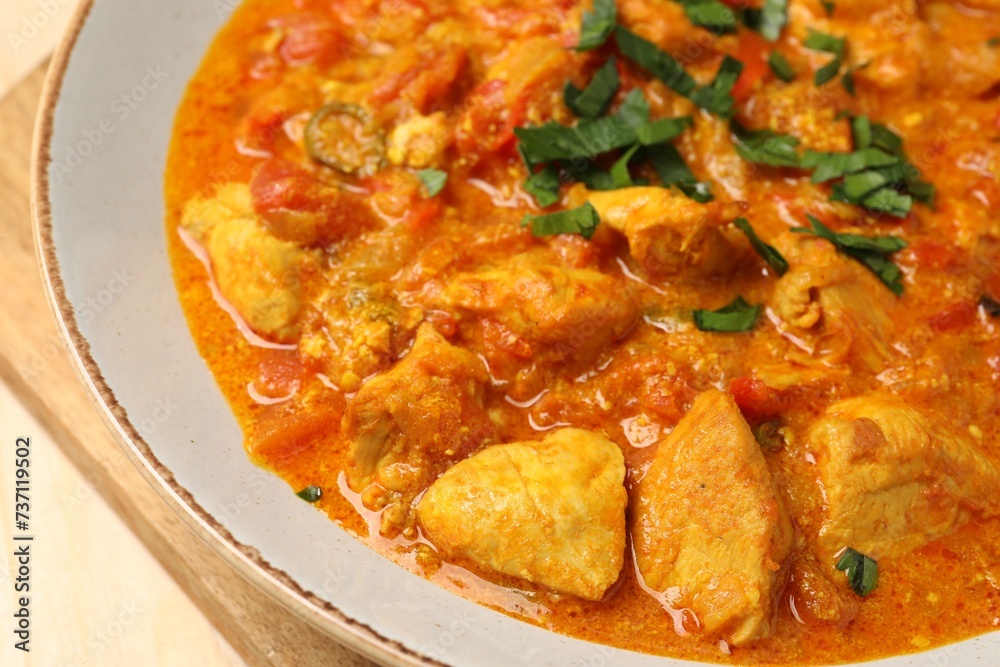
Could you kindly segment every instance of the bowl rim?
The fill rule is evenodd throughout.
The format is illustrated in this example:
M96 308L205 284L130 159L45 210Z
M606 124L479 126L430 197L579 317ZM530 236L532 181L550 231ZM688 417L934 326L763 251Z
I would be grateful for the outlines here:
M91 354L89 343L79 330L73 308L67 297L52 235L53 228L49 172L55 116L65 75L76 45L96 0L80 0L67 29L50 60L35 120L30 170L30 203L35 250L48 305L62 337L68 346L73 366L91 402L121 450L160 497L197 537L211 547L214 552L252 584L264 592L299 619L330 636L346 647L380 664L396 667L448 667L445 663L419 654L401 643L350 617L328 601L302 588L290 575L267 562L255 547L240 542L199 504L190 492L178 483L170 470L160 461L128 417Z

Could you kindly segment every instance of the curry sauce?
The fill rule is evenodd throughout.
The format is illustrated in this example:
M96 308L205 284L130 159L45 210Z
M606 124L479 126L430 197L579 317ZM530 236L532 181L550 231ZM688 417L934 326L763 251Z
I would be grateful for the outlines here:
M989 632L1000 624L1000 443L1000 304L1000 7L990 0L930 3L790 0L778 16L761 4L680 3L670 0L572 1L247 0L225 24L192 82L178 113L166 174L168 243L178 291L196 341L243 429L250 458L298 489L320 487L319 509L382 555L462 596L557 632L635 651L727 664L819 664L863 660L921 650ZM611 578L593 595L563 589L538 565L515 577L472 546L457 554L419 509L431 488L443 489L496 447L535 442L578 428L621 452L622 502ZM763 594L755 610L727 611L732 597L711 597L681 565L699 520L734 562L748 554ZM878 563L877 586L860 591L836 565L848 546ZM706 589L725 589L725 577L715 576Z

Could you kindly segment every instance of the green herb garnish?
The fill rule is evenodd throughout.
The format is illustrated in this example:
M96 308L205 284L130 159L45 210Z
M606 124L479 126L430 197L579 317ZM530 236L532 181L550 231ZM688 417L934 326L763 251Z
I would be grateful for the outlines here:
M567 82L564 89L564 99L566 106L578 116L586 118L596 118L604 114L614 97L619 87L620 82L615 58L611 58L597 71L588 85L582 90L575 87L571 82Z
M740 295L730 304L718 310L713 311L705 310L695 310L693 314L696 327L701 331L712 332L744 332L753 329L762 310L762 305L750 306Z
M772 51L768 59L768 63L770 68L777 78L785 82L790 82L794 80L795 76L795 72L785 57L779 51Z
M759 33L768 41L773 42L778 40L782 30L787 23L787 0L765 0L761 10L751 9L744 10L745 22Z
M860 596L865 597L872 593L878 584L878 569L877 562L871 558L858 552L849 546L842 555L836 565L836 569L846 572L848 582L855 593Z
M828 17L832 17L836 6L832 0L820 0L825 12Z
M675 187L692 200L702 203L712 201L711 184L707 182L699 182L687 166L677 149L671 144L663 144L647 149L646 153L663 187Z
M531 175L522 185L522 189L533 197L540 207L546 208L559 201L560 182L558 169L552 165L548 165L540 171Z
M298 497L310 503L316 503L322 496L322 491L320 487L312 485L304 488L296 493Z
M663 51L653 43L633 33L622 26L618 26L615 32L616 41L621 52L625 57L647 70L673 90L684 97L690 97L697 87L696 81L671 55Z
M615 28L617 19L617 12L615 0L594 0L593 12L584 12L583 16L580 39L576 49L582 52L602 47Z
M427 191L429 197L433 197L440 193L446 185L448 177L447 173L443 171L435 169L422 169L416 173L423 183Z
M734 220L733 224L747 236L753 248L779 276L782 276L788 271L789 267L787 260L772 246L764 242L756 233L746 218L741 217Z
M853 234L836 233L824 225L817 218L806 214L812 229L804 227L792 228L793 232L815 235L832 243L839 251L864 265L870 270L892 291L899 297L905 290L901 282L902 274L899 268L887 257L908 246L907 242L899 237L887 236L869 237Z
M522 221L522 227L530 226L533 236L540 237L566 233L571 234L578 234L589 240L600 222L599 216L595 208L588 202L577 208L560 211L545 215L537 215L527 214Z
M739 155L744 159L753 163L779 167L800 167L800 161L796 148L800 142L797 138L776 133L770 130L749 130L732 121L731 126L735 140L734 145Z
M731 94L732 90L744 67L743 63L726 55L723 60L712 82L708 85L700 88L691 95L691 100L709 112L724 118L729 118L733 113L734 100Z
M667 118L646 123L637 129L637 136L640 143L644 146L650 146L667 142L677 137L687 128L693 125L691 117L685 116L674 118Z
M833 54L834 58L815 73L814 81L817 86L823 85L835 77L841 68L846 46L846 38L833 36L810 29L809 34L803 44L807 48Z
M738 24L736 13L731 9L717 0L678 0L684 7L686 15L693 25L702 27L719 34L736 30Z

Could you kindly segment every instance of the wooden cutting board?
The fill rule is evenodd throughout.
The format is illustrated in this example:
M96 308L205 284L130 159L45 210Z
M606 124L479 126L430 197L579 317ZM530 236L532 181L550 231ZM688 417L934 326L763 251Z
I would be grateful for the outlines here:
M44 73L38 69L0 101L0 288L0 378L7 382L37 419L46 426L57 444L86 478L104 480L96 489L249 665L370 667L373 663L350 652L313 627L296 618L225 563L176 516L124 457L90 402L72 366L47 305L33 248L29 199L29 169L32 129Z

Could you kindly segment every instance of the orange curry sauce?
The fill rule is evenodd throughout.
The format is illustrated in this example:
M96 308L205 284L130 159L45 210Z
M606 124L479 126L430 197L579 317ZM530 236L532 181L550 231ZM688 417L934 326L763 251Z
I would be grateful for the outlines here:
M621 0L617 21L679 59L702 85L709 82L726 53L745 64L732 96L741 125L796 136L805 150L852 151L850 116L864 114L903 136L906 153L938 191L934 208L916 202L905 217L871 216L858 206L829 200L830 184L812 184L807 171L750 164L735 155L728 121L696 108L639 67L618 56L620 86L612 110L636 87L644 92L654 118L692 115L694 124L672 142L700 181L710 181L716 201L746 201L745 216L768 242L814 215L835 231L904 237L909 246L891 257L904 273L901 298L873 280L858 286L858 322L873 309L888 308L887 351L873 361L849 309L802 337L784 326L774 304L778 278L738 235L730 269L719 274L650 275L630 254L628 240L602 223L591 240L570 234L538 238L519 224L526 213L542 213L519 185L527 176L512 128L574 119L562 102L567 79L582 88L615 50L614 40L594 51L575 52L585 4L567 0L247 0L229 20L210 49L179 110L166 173L167 231L178 291L197 343L243 428L250 457L298 490L312 484L324 489L318 508L386 557L458 594L562 634L642 652L729 664L813 664L852 661L910 652L992 631L1000 621L1000 522L974 514L962 528L901 557L881 559L879 587L861 600L831 563L821 564L828 600L793 563L772 636L727 654L715 639L676 633L673 618L638 584L629 550L620 580L600 602L588 602L458 562L443 563L413 528L379 535L379 519L347 484L351 445L341 432L342 414L359 387L406 354L420 322L428 322L453 343L507 364L485 387L485 405L497 428L490 443L535 439L558 423L602 432L623 449L630 491L645 472L661 438L679 422L699 392L715 387L731 391L751 426L779 418L785 432L785 446L764 456L796 525L797 552L808 553L821 520L823 497L806 431L837 400L886 389L934 420L974 434L979 450L1000 466L1000 336L981 296L1000 297L996 268L1000 250L1000 46L1000 6L992 1L841 0L830 17L818 0L789 0L788 24L774 44L743 26L719 36L689 23L681 4L664 0ZM299 169L283 186L286 206L317 210L301 179L310 176L339 184L351 200L335 233L312 243L319 268L301 275L302 302L319 299L332 275L390 303L390 350L368 367L350 367L338 353L354 333L345 286L326 299L329 344L309 351L284 333L266 347L251 343L211 294L209 273L178 234L186 205L228 183L246 183L279 161ZM502 327L474 328L467 318L421 301L431 282L540 248L568 267L600 270L637 302L639 315L624 337L547 368L532 368L530 347ZM442 113L448 135L440 167L450 175L443 193L429 198L411 166L391 166L360 177L337 174L311 161L301 146L305 123L322 105L337 100L363 105L388 129L417 114ZM691 324L692 309L719 309L739 295L766 308L752 332L704 333ZM845 62L839 78L817 87L813 76L832 56L803 46L809 29L847 37ZM765 62L773 49L782 53L797 73L791 84L778 80ZM838 80L848 66L857 67L853 97ZM581 204L565 186L557 209ZM636 165L632 176L656 179ZM368 221L352 228L356 210ZM242 270L256 271L253 256Z

